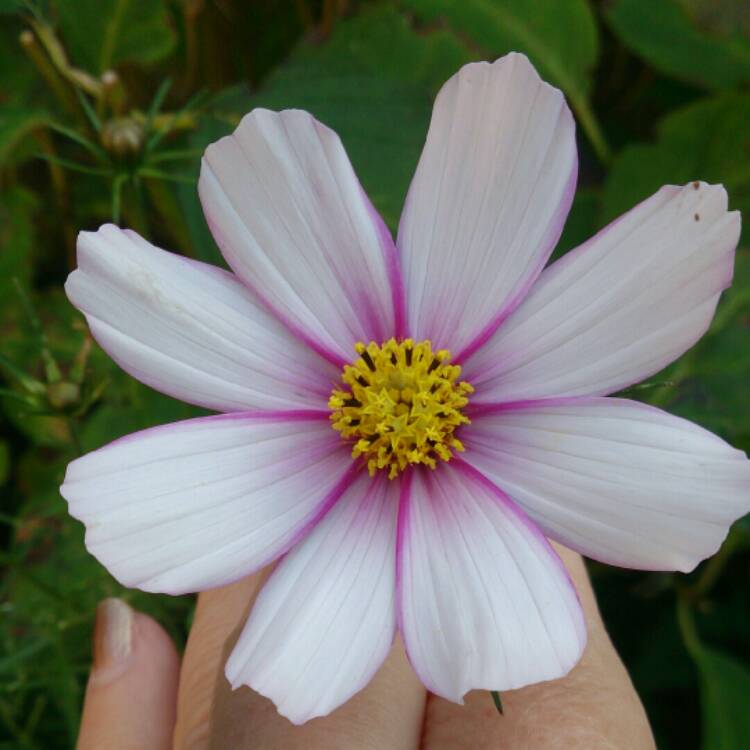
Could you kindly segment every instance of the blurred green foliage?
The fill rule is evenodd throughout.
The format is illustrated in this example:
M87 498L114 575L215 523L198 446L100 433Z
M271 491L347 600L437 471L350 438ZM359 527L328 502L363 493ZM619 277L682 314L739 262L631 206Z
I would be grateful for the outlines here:
M252 106L305 108L340 133L362 182L390 226L394 228L428 125L432 99L442 81L468 60L494 58L514 49L527 52L544 77L564 90L578 120L581 161L579 190L557 255L569 249L663 184L699 178L726 184L732 206L750 212L750 6L741 0L612 0L605 5L585 0L393 0L389 2L330 0L46 0L0 0L0 566L0 748L72 748L88 666L93 608L102 597L119 594L160 619L180 644L190 623L193 600L123 591L84 549L82 526L68 517L58 490L68 460L128 432L200 413L154 392L127 377L91 342L81 316L67 303L60 286L75 263L75 233L113 219L134 228L157 243L195 258L222 263L203 220L195 190L200 153L206 144L229 131ZM748 744L750 523L739 521L719 554L689 576L632 572L590 565L605 619L642 696L662 749L743 750ZM699 422L747 452L750 448L750 253L745 229L733 287L723 298L715 322L704 340L669 369L628 393Z

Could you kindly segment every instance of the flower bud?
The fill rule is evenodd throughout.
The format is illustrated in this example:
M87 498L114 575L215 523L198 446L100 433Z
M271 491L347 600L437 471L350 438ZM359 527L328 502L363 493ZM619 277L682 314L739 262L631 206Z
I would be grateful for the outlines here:
M101 132L101 142L105 149L115 157L123 160L127 160L139 154L143 145L144 139L143 126L133 118L127 117L113 119L105 123Z
M53 408L62 410L78 402L80 398L80 385L67 381L58 381L47 386L47 397L50 404Z

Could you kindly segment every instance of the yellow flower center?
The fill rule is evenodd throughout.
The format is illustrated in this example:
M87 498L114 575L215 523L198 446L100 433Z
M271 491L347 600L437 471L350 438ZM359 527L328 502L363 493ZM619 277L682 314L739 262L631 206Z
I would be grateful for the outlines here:
M459 381L461 366L449 364L450 354L446 349L433 352L430 340L415 344L410 338L401 342L391 339L381 345L371 342L367 345L360 342L354 346L360 358L343 368L341 386L334 389L329 400L332 425L344 438L353 442L352 457L364 456L371 476L379 469L387 469L389 478L393 479L410 464L423 464L435 469L438 458L448 462L455 451L463 451L463 445L454 435L455 428L470 421L462 412L473 389L469 382Z

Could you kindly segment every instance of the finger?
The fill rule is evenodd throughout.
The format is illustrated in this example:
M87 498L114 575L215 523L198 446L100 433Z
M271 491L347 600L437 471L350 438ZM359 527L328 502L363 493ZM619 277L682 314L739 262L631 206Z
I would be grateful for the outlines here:
M215 695L224 678L226 642L244 621L251 605L271 569L248 577L233 584L205 592L199 596L193 622L184 653L180 681L176 724L174 738L174 750L204 750L209 747L209 730Z
M498 714L487 691L473 691L467 695L463 707L430 695L427 703L423 741L423 750L487 750L501 747L505 750L550 750L569 746L583 750L605 748L612 750L654 750L654 741L645 712L627 673L606 632L584 564L580 556L555 544L577 588L586 619L588 631L588 642L581 660L565 678L502 693L503 715Z
M171 750L179 669L179 658L170 638L160 626L148 616L135 612L121 599L106 599L97 608L93 648L94 660L87 687L77 750Z
M303 726L296 726L280 715L270 701L246 687L233 691L223 674L224 664L243 626L251 605L267 576L267 572L246 579L236 584L201 595L183 664L177 726L175 733L175 750L254 749L314 750L318 748L356 750L363 749L414 750L418 747L426 692L412 672L400 643L396 644L388 658L370 684L346 704L328 716L312 720Z

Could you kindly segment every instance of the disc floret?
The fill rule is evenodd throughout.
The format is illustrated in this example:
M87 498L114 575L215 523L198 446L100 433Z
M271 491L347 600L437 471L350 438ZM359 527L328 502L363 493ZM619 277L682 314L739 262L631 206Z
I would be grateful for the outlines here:
M391 339L382 344L359 342L354 346L359 358L343 368L341 386L334 389L329 400L332 425L346 439L353 442L352 457L364 456L371 476L379 469L387 469L389 478L394 478L409 465L422 464L434 469L438 460L449 461L455 451L463 451L464 447L454 433L457 427L470 421L462 412L473 389L467 381L458 381L461 371L460 365L450 364L450 353L446 350L433 351L429 339L416 344L410 338L402 341Z

